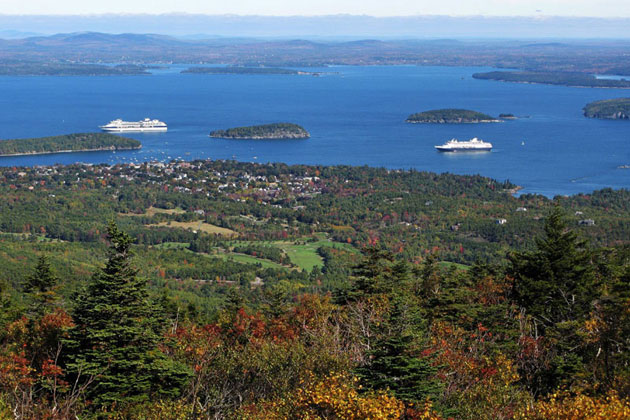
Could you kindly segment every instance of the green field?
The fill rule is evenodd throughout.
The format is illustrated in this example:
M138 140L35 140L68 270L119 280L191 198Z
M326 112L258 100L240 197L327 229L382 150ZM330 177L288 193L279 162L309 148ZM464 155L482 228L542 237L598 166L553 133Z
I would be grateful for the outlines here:
M187 249L190 245L189 243L183 242L165 242L160 244L154 245L154 248L161 249Z
M246 244L253 244L265 246L269 246L279 248L285 252L290 259L292 263L302 270L310 271L315 267L323 267L323 260L316 251L321 247L333 247L343 249L350 252L359 253L358 250L349 244L334 242L326 238L324 234L317 234L318 241L310 242L306 239L294 241L260 241L256 242L242 241L232 241L228 244L235 245L239 243ZM262 261L254 257L247 256L258 261Z
M147 225L151 226L177 228L203 232L228 237L237 236L237 233L233 230L217 226L201 221L182 222L174 221L169 221L167 222L162 222L155 224Z
M184 214L186 211L180 208L170 209L165 209L154 207L149 207L145 212L140 214L130 213L121 213L120 216L144 216L151 217L158 213L171 215L176 214Z
M462 270L469 270L470 266L452 262L444 261L438 263L441 267L445 268L449 268L454 267L457 269Z
M215 257L220 258L224 260L232 260L239 263L250 264L256 265L259 264L264 268L287 269L287 267L282 266L282 265L269 260L258 258L248 255L236 253L220 253L216 254L209 254L208 257Z

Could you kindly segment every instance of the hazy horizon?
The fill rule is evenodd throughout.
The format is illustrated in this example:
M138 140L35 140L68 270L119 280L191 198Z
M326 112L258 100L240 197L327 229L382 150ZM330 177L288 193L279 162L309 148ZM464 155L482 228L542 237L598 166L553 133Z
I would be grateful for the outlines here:
M380 17L365 15L341 14L313 16L277 16L217 14L174 13L154 14L114 13L82 15L48 15L8 14L0 14L0 37L17 37L86 31L112 33L151 33L178 36L206 35L224 37L246 37L365 38L458 38L531 39L552 38L599 39L606 38L623 39L630 38L630 17L607 17L527 16L474 16L418 15L410 16Z
M267 0L263 2L255 0L233 0L229 2L208 2L201 0L180 0L175 4L170 0L96 0L88 2L81 0L58 0L54 2L47 0L3 0L3 13L36 15L49 14L62 15L66 14L143 13L149 12L154 14L183 12L193 14L219 15L226 14L276 16L314 16L344 14L390 17L428 15L469 16L535 16L539 15L595 17L630 17L630 3L625 0L600 0L596 3L589 0L485 0L481 2L471 2L467 0L444 0L437 2L430 0L390 0L386 2L367 2L360 0L320 0L316 2L308 0Z

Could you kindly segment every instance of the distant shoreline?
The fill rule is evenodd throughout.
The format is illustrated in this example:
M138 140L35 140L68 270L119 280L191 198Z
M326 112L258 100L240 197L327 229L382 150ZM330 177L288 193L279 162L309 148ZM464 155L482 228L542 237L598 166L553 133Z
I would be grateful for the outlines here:
M630 86L626 87L618 87L596 86L579 85L557 84L540 82L522 81L517 81L494 79L476 79L479 80L486 80L500 82L504 83L525 84L535 85L556 86L576 88L584 89L582 88L599 89L630 89Z
M610 79L599 79L592 75L582 73L570 72L547 72L525 71L489 71L491 72L475 73L472 76L473 79L482 80L488 80L514 83L537 84L557 86L583 88L610 89L630 89L630 81L625 79L616 80Z

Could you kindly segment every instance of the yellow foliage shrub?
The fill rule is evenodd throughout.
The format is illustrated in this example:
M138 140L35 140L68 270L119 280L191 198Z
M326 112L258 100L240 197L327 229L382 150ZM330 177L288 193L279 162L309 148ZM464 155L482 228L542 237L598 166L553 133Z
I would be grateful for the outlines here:
M333 420L393 420L398 419L404 414L404 404L396 398L385 393L373 393L359 394L356 385L356 378L352 378L345 374L336 374L329 376L323 380L305 384L291 395L284 399L276 400L248 407L243 410L241 418L252 420L318 420L322 419Z
M522 409L515 415L514 420L547 420L551 419L558 420L626 420L630 419L630 402L626 399L620 399L614 391L605 397L595 398L580 394L570 396L554 394L549 400L537 402L532 406Z

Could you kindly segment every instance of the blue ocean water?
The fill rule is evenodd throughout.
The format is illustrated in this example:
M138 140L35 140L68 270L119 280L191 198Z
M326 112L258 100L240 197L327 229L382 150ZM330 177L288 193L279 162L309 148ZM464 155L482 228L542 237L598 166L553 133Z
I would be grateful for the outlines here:
M147 76L73 77L0 77L0 139L22 138L91 131L115 118L136 120L148 117L161 119L170 125L167 133L127 135L141 140L143 148L137 151L76 153L0 158L2 166L87 162L92 163L205 158L263 162L366 165L466 174L480 174L500 180L508 179L524 188L522 192L549 195L588 192L606 187L630 188L630 170L617 168L630 162L630 124L626 121L603 121L583 118L582 107L593 100L630 96L627 90L575 88L475 80L470 75L487 68L394 66L380 67L334 67L319 70L331 73L320 77L275 75L208 75L180 74L181 67L176 66ZM229 140L208 138L210 130L239 126L282 121L302 124L313 136L307 140ZM497 124L433 125L404 123L410 113L436 108L467 108L491 114L511 113L524 118ZM493 152L477 154L437 154L433 146L453 138L466 139L477 136L494 144Z

